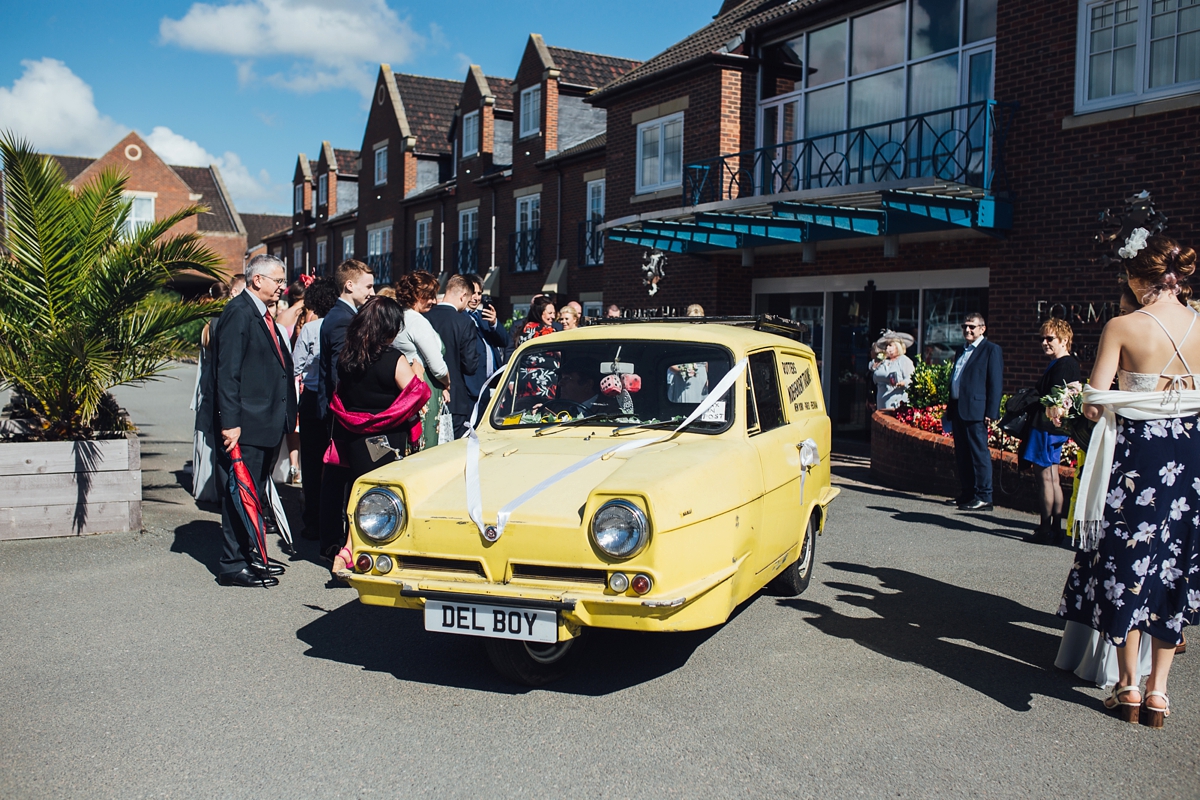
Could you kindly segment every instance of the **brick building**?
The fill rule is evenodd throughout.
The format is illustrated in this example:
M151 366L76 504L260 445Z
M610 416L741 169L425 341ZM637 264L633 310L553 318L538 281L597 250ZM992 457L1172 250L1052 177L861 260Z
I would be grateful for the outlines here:
M99 158L71 156L52 156L62 168L71 186L80 186L96 178L105 169L121 170L127 177L125 192L131 203L129 225L161 219L188 205L199 204L208 208L206 212L181 222L172 229L172 233L199 233L207 246L223 258L221 268L228 276L241 271L248 250L260 244L261 238L268 229L276 229L286 222L286 218L273 215L254 215L249 227L237 210L223 182L218 166L197 167L166 164L136 132L132 132ZM198 290L210 282L197 275L194 282L184 277L176 281L177 287L186 292ZM0 221L3 217L3 196L0 194Z
M1118 291L1115 271L1099 265L1100 248L1092 243L1097 214L1145 188L1171 220L1168 233L1196 245L1198 190L1188 177L1198 153L1196 130L1200 117L1200 10L1191 4L1144 0L1055 2L1028 0L908 0L888 2L750 0L724 3L714 22L587 98L608 111L605 296L634 309L668 310L699 301L709 313L777 312L810 323L835 428L844 433L863 429L869 387L864 378L869 345L885 327L909 332L926 358L946 358L961 341L958 325L971 309L989 314L989 335L1006 350L1006 390L1032 384L1046 364L1036 336L1040 321L1052 313L1072 319L1086 369ZM640 266L647 247L668 252L667 278L653 299L642 288Z

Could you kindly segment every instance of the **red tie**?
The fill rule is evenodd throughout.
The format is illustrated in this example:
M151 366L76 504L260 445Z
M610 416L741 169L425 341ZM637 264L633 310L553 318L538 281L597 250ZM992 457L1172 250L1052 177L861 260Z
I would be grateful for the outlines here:
M273 319L268 309L265 313L264 318L269 334L277 352L281 365L286 363L284 360L279 342L277 333Z

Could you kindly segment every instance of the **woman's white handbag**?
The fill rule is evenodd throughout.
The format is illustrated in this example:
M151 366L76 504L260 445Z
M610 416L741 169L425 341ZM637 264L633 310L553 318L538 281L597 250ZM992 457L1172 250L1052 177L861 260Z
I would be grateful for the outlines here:
M453 419L449 409L448 404L443 404L439 412L438 419L438 445L445 444L454 441Z

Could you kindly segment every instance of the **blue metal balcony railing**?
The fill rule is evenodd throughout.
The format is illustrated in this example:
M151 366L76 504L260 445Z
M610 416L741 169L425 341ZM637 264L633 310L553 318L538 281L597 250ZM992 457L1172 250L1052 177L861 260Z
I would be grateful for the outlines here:
M433 247L431 246L412 248L410 260L410 272L420 271L433 272Z
M1005 140L1017 104L987 100L709 159L684 167L683 204L688 206L747 197L840 186L856 186L928 178L980 188L989 193L1008 191L1004 159Z
M540 228L532 228L510 234L510 270L517 272L535 272L540 270Z
M371 255L367 257L367 265L373 270L375 284L380 286L392 283L392 265L393 257L391 252Z
M458 242L456 252L456 270L458 274L473 274L478 272L478 239L463 240Z
M604 221L601 217L597 218L580 222L578 228L578 238L579 246L578 263L585 266L600 265L604 263L605 238L603 232L595 228Z

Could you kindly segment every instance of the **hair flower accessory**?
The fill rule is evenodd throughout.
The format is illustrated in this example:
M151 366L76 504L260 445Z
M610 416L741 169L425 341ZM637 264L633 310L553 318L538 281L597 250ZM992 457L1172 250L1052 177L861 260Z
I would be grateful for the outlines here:
M1141 227L1137 227L1131 232L1125 243L1125 245L1118 250L1118 255L1124 259L1129 259L1135 257L1140 251L1146 247L1149 231Z

